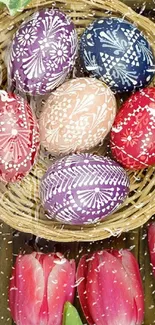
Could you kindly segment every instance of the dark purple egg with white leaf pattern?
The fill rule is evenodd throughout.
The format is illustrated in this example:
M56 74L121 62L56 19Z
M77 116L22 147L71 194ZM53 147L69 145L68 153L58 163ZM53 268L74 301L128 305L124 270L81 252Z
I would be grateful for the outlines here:
M42 9L31 16L28 20L23 22L15 34L11 46L8 61L8 77L11 84L22 92L31 94L32 95L43 95L50 92L55 88L62 84L74 65L76 56L78 39L77 41L77 34L74 25L69 16L57 9Z
M129 180L125 170L117 163L109 158L90 154L74 154L58 160L51 166L49 168L41 180L40 195L42 203L50 218L53 218L65 224L78 225L95 223L109 215L117 209L127 196L129 191Z

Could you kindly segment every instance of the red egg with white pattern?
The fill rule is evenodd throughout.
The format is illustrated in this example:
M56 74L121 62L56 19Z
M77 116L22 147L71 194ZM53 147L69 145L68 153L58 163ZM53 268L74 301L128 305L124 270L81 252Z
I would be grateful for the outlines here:
M139 91L131 95L129 99L123 104L118 114L117 115L111 131L111 150L113 155L115 159L125 167L129 169L133 169L137 170L142 169L151 165L155 164L155 87L150 87Z
M20 180L29 172L33 165L37 156L39 148L39 130L36 118L33 114L29 105L24 99L14 94L9 94L4 91L0 91L0 180L6 183L11 182L15 182Z

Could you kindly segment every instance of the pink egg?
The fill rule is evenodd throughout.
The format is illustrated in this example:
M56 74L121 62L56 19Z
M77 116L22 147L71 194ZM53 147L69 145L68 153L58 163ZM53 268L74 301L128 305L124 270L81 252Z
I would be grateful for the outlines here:
M24 99L12 94L8 94L4 91L0 91L0 180L6 182L14 182L20 180L29 172L33 165L38 152L39 146L39 131L37 122L33 114L29 105Z
M76 78L68 81L62 85L54 92L50 96L46 102L40 118L40 134L41 144L50 152L56 155L84 151L94 147L102 141L110 130L114 120L116 112L116 100L111 90L100 81L92 78Z
M155 87L151 87L149 88L145 88L131 95L124 103L115 120L111 133L111 147L112 153L115 159L124 167L137 170L142 169L155 164Z

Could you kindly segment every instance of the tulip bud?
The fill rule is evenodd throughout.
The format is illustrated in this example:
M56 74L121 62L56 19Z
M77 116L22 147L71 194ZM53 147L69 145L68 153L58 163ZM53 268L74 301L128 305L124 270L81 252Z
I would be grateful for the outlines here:
M151 262L153 267L153 273L155 277L155 222L151 224L148 229L148 240L150 255Z
M12 316L17 325L61 325L64 305L66 301L72 302L74 298L75 276L75 261L73 260L69 261L60 254L53 254L45 255L47 254L33 252L32 254L20 256L17 257L10 282L9 295L9 303Z
M137 262L133 255L127 250L120 250L122 251L113 250L109 251L103 250L90 255L86 255L82 257L79 263L77 271L78 293L82 309L89 324L92 325L138 325L142 324L144 313L144 299L141 278Z

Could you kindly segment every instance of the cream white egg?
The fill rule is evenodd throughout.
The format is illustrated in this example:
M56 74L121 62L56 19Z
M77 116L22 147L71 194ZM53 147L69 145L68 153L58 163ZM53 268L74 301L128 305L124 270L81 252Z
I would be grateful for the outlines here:
M100 81L93 78L76 78L68 81L62 85L54 92L50 95L44 106L40 119L40 134L41 144L50 152L55 155L72 153L75 152L80 152L91 149L103 141L107 134L110 130L116 114L116 100L111 90Z

